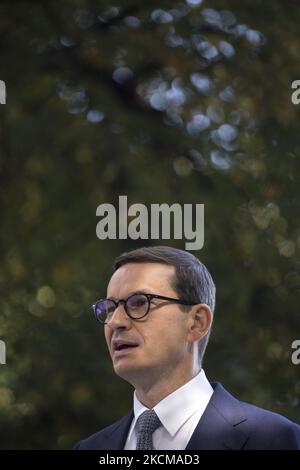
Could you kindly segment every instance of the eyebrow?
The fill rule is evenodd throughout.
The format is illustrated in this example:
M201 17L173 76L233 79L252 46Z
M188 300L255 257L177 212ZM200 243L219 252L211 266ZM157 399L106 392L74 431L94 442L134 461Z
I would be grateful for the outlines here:
M154 292L149 292L149 289L143 289L145 290L140 289L139 290L133 291L130 292L126 297L126 299L131 296L137 294L154 294ZM110 296L106 298L110 300L119 300L121 299L117 299L113 296Z

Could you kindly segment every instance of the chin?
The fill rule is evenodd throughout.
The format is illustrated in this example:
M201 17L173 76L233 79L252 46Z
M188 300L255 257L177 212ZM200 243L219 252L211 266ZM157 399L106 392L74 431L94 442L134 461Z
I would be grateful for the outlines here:
M138 366L137 364L133 365L124 364L118 363L120 364L114 364L114 370L116 374L117 375L127 381L131 383L135 382L139 379L146 373L145 371L145 367Z
M139 375L138 373L131 370L120 368L115 368L115 372L117 376L126 381L132 385L135 386L137 376Z
M149 382L152 383L156 381L157 375L161 375L158 372L159 369L157 365L147 363L145 364L137 364L137 362L134 364L125 364L125 360L122 365L121 360L119 364L114 364L114 370L117 375L128 382L136 388L138 385L145 384Z

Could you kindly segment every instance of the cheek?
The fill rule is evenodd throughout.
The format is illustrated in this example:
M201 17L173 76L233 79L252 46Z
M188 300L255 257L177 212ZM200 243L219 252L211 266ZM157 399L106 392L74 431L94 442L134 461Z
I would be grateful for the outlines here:
M108 349L110 349L111 335L112 334L108 334L110 333L105 331L104 335L105 339Z
M147 350L147 354L151 354L152 357L155 357L163 355L172 355L175 353L180 351L180 346L184 344L184 336L183 329L181 329L172 321L169 322L165 322L164 325L160 325L156 328L149 331L143 336L144 345L146 350Z

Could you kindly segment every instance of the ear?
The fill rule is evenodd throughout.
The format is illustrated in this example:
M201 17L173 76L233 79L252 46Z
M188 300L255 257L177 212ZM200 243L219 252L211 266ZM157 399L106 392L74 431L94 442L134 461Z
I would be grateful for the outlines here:
M188 341L193 342L200 340L204 336L206 335L210 328L212 323L213 318L213 314L209 306L205 304L198 304L193 306L189 314L190 320L189 322Z

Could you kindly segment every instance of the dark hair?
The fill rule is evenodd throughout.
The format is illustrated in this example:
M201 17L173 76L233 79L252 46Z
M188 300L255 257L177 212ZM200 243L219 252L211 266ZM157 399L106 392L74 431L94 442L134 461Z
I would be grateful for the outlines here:
M128 263L145 263L149 262L167 264L175 267L175 274L174 278L170 280L170 285L176 292L180 298L195 303L204 303L208 305L213 312L215 308L215 302L216 290L215 285L211 276L205 265L198 260L195 256L188 252L176 248L164 246L157 246L153 247L142 247L123 254L116 258L114 265L115 270ZM210 330L199 342L199 360L201 365L210 334Z

